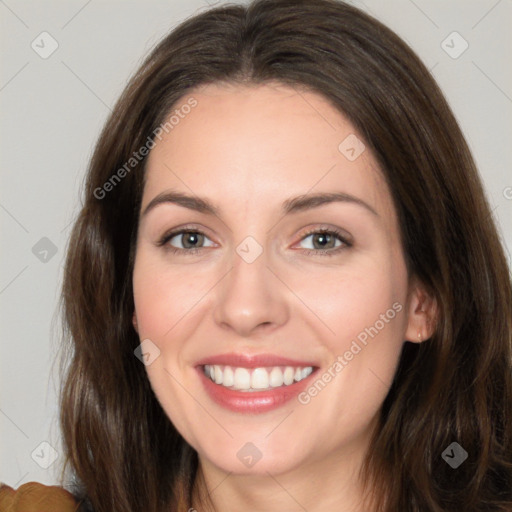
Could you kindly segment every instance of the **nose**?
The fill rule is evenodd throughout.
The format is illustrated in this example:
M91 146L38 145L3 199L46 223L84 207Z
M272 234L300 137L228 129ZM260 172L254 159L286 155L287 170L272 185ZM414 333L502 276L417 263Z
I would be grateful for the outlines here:
M289 306L286 286L275 276L276 272L269 267L269 259L265 250L255 260L250 263L246 261L235 252L231 261L233 266L216 289L214 312L214 320L223 329L231 329L239 337L248 337L260 333L268 334L286 323L289 316Z

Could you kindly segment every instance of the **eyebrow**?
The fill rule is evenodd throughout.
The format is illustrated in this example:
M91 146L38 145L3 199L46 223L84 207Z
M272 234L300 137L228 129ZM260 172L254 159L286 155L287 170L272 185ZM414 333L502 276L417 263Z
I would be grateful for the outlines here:
M334 192L332 193L322 193L308 194L299 196L285 200L282 204L282 210L285 215L308 210L324 205L336 202L349 203L359 205L374 215L379 216L375 209L361 199L350 194L342 192ZM144 209L142 216L146 215L152 210L159 205L169 203L174 204L208 215L214 215L220 217L220 210L213 204L208 199L189 195L176 191L165 191L154 197Z

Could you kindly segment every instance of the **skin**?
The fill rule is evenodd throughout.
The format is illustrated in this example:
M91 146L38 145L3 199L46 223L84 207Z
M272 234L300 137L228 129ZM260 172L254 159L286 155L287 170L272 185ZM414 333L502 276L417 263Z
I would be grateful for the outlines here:
M220 210L219 216L197 212L172 203L161 204L140 218L133 280L135 307L133 322L141 340L150 339L161 353L146 369L151 386L171 421L199 455L200 471L217 511L328 510L361 511L362 486L357 477L377 417L395 373L404 340L416 342L429 337L433 303L417 281L407 275L396 214L390 194L376 162L368 148L352 162L337 147L351 133L361 138L351 123L322 96L278 84L251 86L212 84L195 90L178 104L183 105L191 95L199 102L152 150L148 158L141 213L156 195L169 189L210 199ZM319 362L319 376L350 348L357 335L376 322L396 302L403 307L307 405L294 400L270 412L253 415L232 412L210 401L193 366L203 357L227 352L266 353ZM374 209L376 214L353 202L334 202L283 217L280 204L288 198L311 193L341 191L361 199ZM321 247L307 231L321 227L338 228L353 242L331 256L321 255ZM187 236L179 234L166 243L183 251L177 255L156 244L168 230L186 225L204 232L207 237L191 244L203 248L196 254L186 253ZM235 250L248 235L261 245L262 254L249 264ZM246 442L253 442L263 455L250 469L239 461L237 453ZM325 249L332 252L342 243L335 238ZM195 495L195 507L204 510Z

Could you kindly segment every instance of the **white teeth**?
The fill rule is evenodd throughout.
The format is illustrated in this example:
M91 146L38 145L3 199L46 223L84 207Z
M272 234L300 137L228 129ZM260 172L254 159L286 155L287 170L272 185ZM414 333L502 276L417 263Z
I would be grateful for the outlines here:
M232 368L228 366L226 366L223 373L223 385L227 387L230 387L234 385L234 374Z
M217 384L222 384L223 382L223 373L219 366L214 366L214 379Z
M275 387L279 387L283 385L283 374L279 367L275 367L271 370L270 377L270 386Z
M286 367L283 376L284 383L285 385L289 385L293 383L294 379L294 375L295 371L292 367Z
M234 385L233 383L234 388L240 390L249 389L251 386L251 377L249 371L245 368L236 368L234 372Z
M251 388L256 389L265 389L269 387L269 377L268 373L265 368L257 368L253 370L251 378Z
M307 368L302 368L301 373L301 378L300 380L304 379L311 374L313 370L312 367L305 367Z
M289 366L283 367L263 367L251 369L218 365L204 365L204 374L215 383L231 389L243 391L252 391L263 390L290 385L304 379L312 373L314 367L293 367Z

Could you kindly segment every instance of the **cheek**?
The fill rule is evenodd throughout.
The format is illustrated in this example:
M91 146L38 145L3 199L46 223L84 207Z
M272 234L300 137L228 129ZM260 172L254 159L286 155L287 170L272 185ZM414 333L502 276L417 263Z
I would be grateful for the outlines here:
M336 396L336 404L333 408L333 423L338 426L343 420L336 412L347 411L362 422L368 421L381 404L393 380L403 344L403 335L406 325L405 304L407 293L407 275L405 265L400 265L400 259L382 258L378 261L360 258L357 265L349 265L334 278L323 280L322 286L311 286L301 294L310 298L309 307L316 313L328 330L322 327L322 341L330 356L324 376L330 390L317 401L317 407Z
M315 381L300 398L300 403L310 407L311 419L327 415L334 440L338 431L356 436L358 431L369 424L381 405L393 380L403 343L402 338L405 322L405 303L406 291L403 270L399 265L394 266L399 272L390 271L392 266L381 260L380 265L362 265L358 271L353 267L348 272L342 272L334 279L325 281L322 287L305 288L300 292L311 299L308 305L323 322L315 322L326 326L329 330L322 328L322 342L330 354L326 366Z
M403 303L406 291L404 286L396 286L402 280L400 276L382 270L387 266L381 262L381 268L363 267L359 270L351 269L336 276L332 274L327 278L321 281L321 287L318 280L302 290L302 296L308 297L308 305L317 315L327 329L325 339L332 351L337 353L349 349L351 341L357 339L364 341L369 329L375 334L374 326L382 334L396 335L402 327L402 317L397 310L404 310Z
M166 331L171 328L178 313L177 308L178 304L171 301L171 284L160 274L159 279L155 279L156 272L143 269L141 264L141 270L135 269L134 274L133 286L135 307L136 311L140 337L146 337L159 339L163 337Z
M405 265L401 265L399 260L393 261L384 259L377 265L367 265L359 272L352 272L335 286L330 284L328 292L332 302L326 303L326 322L331 325L336 334L330 337L329 348L335 361L341 356L342 376L337 385L344 389L349 386L367 399L366 405L358 403L358 398L345 397L343 400L351 403L356 410L362 409L368 411L378 406L385 396L394 377L403 344L403 336L406 324L407 275Z
M140 337L147 337L162 341L171 335L172 330L179 324L180 332L185 326L190 324L199 301L211 287L213 283L211 272L198 268L186 272L180 271L154 257L147 255L143 249L137 257L133 275L133 292Z
M183 352L196 322L194 317L197 307L193 307L208 290L207 282L203 284L201 279L194 279L193 273L178 272L143 248L138 252L133 273L133 292L140 340L150 339L158 348L160 354L145 368L151 386L159 402L176 428L181 432L188 433L194 431L189 419L195 417L190 411L194 404L186 390L179 384L183 379ZM197 443L197 440L186 437L188 442ZM187 415L182 413L188 411Z

